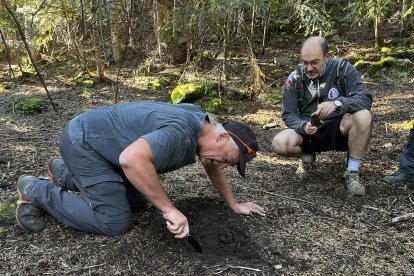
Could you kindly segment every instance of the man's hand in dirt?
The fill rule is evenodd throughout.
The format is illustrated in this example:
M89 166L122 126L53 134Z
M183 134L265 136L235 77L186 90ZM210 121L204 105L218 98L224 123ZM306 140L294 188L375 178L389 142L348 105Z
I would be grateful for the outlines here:
M189 234L189 227L187 219L178 209L174 208L168 212L164 214L163 213L163 217L166 221L167 227L170 232L175 235L175 238L183 238L187 235Z
M234 212L238 214L249 215L250 215L254 213L263 216L265 216L265 209L262 207L252 202L248 202L246 203L237 203L233 209Z

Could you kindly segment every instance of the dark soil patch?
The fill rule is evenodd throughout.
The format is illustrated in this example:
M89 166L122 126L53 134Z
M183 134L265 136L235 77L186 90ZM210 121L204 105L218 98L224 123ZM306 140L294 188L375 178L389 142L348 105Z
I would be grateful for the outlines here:
M395 171L398 166L398 156L406 142L407 132L394 128L389 124L412 119L414 107L414 85L407 83L367 83L375 98L373 111L374 129L369 149L362 168L362 180L367 189L367 195L360 198L349 197L343 185L342 174L345 168L345 154L336 152L319 154L313 174L302 182L295 178L295 161L277 156L271 151L271 140L283 127L280 120L280 105L271 106L257 102L243 101L239 110L226 115L232 119L245 121L256 131L261 148L258 159L248 164L246 179L239 177L236 170L229 169L226 173L237 201L255 201L267 209L267 217L235 215L221 200L198 163L161 176L165 189L176 205L188 218L191 232L204 249L202 254L195 252L188 243L174 238L168 231L159 212L151 207L133 214L133 229L120 237L108 237L85 233L63 226L50 217L44 231L37 234L26 233L12 221L1 220L0 246L1 250L0 267L2 275L194 275L412 275L414 271L414 220L391 225L391 218L414 211L413 192L409 187L392 187L381 181L384 175ZM57 85L51 92L61 114L61 118L50 109L38 115L26 116L10 111L8 105L13 99L29 95L47 99L39 84L22 84L0 94L0 204L15 195L15 184L20 174L45 175L48 160L58 154L57 140L64 125L75 115L94 107L110 103L115 98L110 86L102 85L93 88L93 98L86 100L81 97L81 89L71 89ZM168 92L142 91L123 86L119 97L122 102L141 100L168 100ZM261 126L271 121L280 123L276 129L264 130Z

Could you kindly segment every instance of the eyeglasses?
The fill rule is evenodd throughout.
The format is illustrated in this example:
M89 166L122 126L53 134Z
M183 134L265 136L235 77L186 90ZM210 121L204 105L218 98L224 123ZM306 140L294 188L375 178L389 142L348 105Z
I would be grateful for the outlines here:
M312 65L310 66L315 67L319 65L321 61L321 59L317 59L310 61L306 61L302 60L301 62L304 67L307 67L308 65Z
M230 135L234 137L246 147L248 154L246 157L246 161L248 162L252 160L252 159L257 156L256 155L255 151L252 149L246 144L236 135L233 133L229 131L226 132L230 134Z

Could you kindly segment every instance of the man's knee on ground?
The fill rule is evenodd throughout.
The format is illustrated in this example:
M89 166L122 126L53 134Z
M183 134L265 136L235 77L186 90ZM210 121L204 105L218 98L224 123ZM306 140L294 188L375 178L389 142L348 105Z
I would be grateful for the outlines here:
M130 218L121 220L119 218L115 217L113 218L108 218L102 223L100 228L103 233L104 234L110 236L116 236L124 234L130 230L132 226L132 222Z
M282 151L282 142L280 138L276 135L273 140L272 143L272 150L277 153L281 153Z

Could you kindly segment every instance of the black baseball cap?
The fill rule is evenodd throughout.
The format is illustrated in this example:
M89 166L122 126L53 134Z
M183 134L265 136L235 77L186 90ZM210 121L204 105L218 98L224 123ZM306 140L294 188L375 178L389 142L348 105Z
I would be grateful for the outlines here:
M233 121L225 121L222 125L227 131L239 148L240 152L240 158L239 163L237 166L238 171L241 176L245 177L246 163L250 161L255 157L256 157L256 153L259 149L256 138L256 136L252 130L247 126L241 123Z

